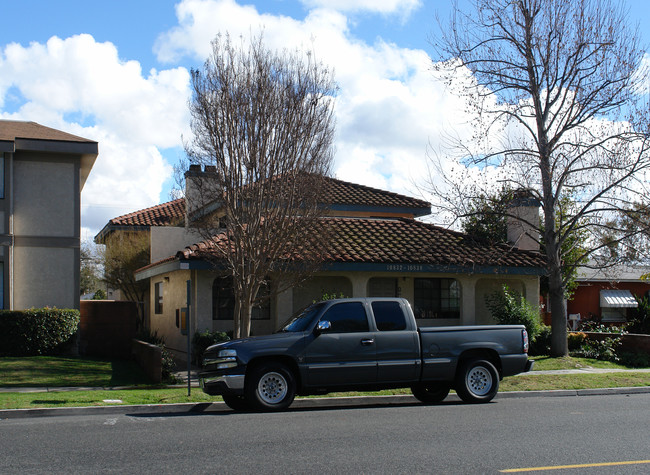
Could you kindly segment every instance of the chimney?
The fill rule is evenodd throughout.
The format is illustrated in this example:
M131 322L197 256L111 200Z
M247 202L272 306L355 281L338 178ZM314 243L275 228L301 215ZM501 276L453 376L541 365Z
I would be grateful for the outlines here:
M185 223L187 228L190 221L196 213L204 208L209 204L215 201L217 197L217 186L216 167L207 165L203 171L201 164L191 164L188 171L184 173L185 179L185 204L186 212Z
M539 213L539 209L540 203L531 190L521 189L514 192L514 196L508 206L507 229L507 241L518 249L527 250L540 250L539 240L538 225L540 220Z

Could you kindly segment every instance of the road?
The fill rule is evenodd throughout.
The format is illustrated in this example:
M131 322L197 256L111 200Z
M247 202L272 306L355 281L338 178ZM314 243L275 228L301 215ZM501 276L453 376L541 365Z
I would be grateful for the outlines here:
M469 405L451 402L429 407L416 405L299 409L277 414L239 414L223 411L195 414L84 415L0 420L0 474L52 473L253 473L257 474L330 473L350 474L365 473L490 474L509 469L594 464L598 466L538 471L533 473L609 474L614 473L650 473L650 394L578 397L546 397L498 399L487 405Z

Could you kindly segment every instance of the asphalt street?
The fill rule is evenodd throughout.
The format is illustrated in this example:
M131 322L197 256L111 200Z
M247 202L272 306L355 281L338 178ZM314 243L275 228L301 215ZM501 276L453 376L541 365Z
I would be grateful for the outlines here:
M453 398L438 406L426 406L409 402L390 404L297 407L283 413L270 414L238 413L207 406L203 412L131 412L126 408L119 414L92 414L2 419L0 423L0 473L219 473L498 473L504 470L544 467L570 466L575 468L541 471L536 473L650 473L648 426L650 422L650 394L614 394L583 397L552 397L502 398L485 405L463 405Z

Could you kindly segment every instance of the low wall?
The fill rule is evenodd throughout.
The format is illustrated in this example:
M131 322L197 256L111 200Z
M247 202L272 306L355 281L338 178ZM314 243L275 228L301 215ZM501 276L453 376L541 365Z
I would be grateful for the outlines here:
M144 371L147 377L155 383L160 383L162 380L162 349L158 346L135 339L132 339L132 353L135 360Z
M601 341L607 338L616 337L614 338L621 337L621 350L625 352L641 352L650 355L650 335L638 334L616 334L593 332L584 332L587 336L587 338L592 340Z
M137 303L124 301L86 300L80 302L79 352L84 355L113 358L131 359L131 341L136 335L137 314Z

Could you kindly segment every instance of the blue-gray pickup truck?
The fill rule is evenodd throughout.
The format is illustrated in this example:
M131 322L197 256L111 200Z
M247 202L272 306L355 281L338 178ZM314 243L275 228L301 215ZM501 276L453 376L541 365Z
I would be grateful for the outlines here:
M211 346L205 352L199 379L202 390L211 395L221 395L228 406L235 410L273 411L286 409L297 395L322 394L335 391L370 390L410 387L414 396L425 404L441 402L453 387L462 400L472 403L487 402L495 398L501 378L530 370L534 362L527 359L528 337L524 325L464 326L418 328L408 300L398 298L353 298L325 301L313 304L294 317L276 334L239 339Z

